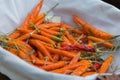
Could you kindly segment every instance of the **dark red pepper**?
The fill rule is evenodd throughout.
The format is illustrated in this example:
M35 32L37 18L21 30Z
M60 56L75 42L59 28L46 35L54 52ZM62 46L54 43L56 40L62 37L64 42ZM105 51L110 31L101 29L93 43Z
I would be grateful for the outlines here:
M63 50L68 50L66 51L75 50L83 50L91 52L95 52L95 48L92 47L85 44L76 44L74 45L68 45L61 48Z
M102 64L98 63L94 63L96 64L93 64L93 66L90 70L90 71L94 71L99 70Z
M92 66L97 70L101 67L101 64L100 63L96 63Z

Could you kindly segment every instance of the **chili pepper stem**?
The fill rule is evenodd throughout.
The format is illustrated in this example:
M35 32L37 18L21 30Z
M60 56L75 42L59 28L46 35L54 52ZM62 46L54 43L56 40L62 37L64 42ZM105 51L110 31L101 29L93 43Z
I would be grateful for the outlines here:
M46 56L45 59L44 66L46 66L48 60L49 60L48 56Z
M57 48L57 45L54 43L51 45L55 48Z
M51 9L46 12L45 13L45 17L47 15L55 8L60 4L58 3L54 5Z
M74 45L78 43L79 41L80 43L80 41L83 36L83 34L81 34L78 38L74 44Z
M111 73L113 73L113 74L120 70L120 67L116 66L112 71ZM112 66L111 67L112 69Z
M65 32L65 29L64 28L60 28L59 31L60 32Z
M34 50L33 50L29 52L28 53L24 58L25 59L26 59L36 51Z
M24 59L24 61L29 62L35 63L37 61L34 60L30 60Z
M112 39L114 39L120 37L120 35L115 35L117 36L113 36Z

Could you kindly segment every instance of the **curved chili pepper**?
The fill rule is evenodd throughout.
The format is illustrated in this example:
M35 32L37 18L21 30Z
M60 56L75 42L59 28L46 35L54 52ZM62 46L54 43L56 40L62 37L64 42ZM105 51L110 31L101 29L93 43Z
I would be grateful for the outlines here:
M85 44L76 44L74 45L68 45L61 48L63 50L68 50L66 51L73 50L83 50L93 52L95 52L95 48L92 47Z

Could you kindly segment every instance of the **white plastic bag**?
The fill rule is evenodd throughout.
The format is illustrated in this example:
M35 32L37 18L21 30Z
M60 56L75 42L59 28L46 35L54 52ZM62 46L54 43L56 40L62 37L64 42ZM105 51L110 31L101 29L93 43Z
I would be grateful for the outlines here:
M60 1L54 0L45 0L44 7L43 5L42 12L47 11L47 10L58 2L61 4L54 10L49 14L52 15L61 16L63 22L64 21L68 23L68 24L75 25L75 24L72 20L72 15L76 14L77 15L87 22L91 24L96 27L108 32L114 35L120 34L120 11L116 8L111 5L108 4L103 2L100 0L58 0ZM37 68L28 64L22 60L1 48L0 49L0 72L4 73L9 76L12 80L95 80L95 79L97 75L94 75L83 78L84 77L73 76L65 75L50 73L47 72ZM30 12L39 1L40 0L0 0L0 34L6 34L11 32L23 22L28 12ZM116 54L115 52L115 59L113 63L113 67L114 69L117 65L118 67L120 66L119 62L120 58L119 59L120 54L119 50ZM112 71L112 70L113 69L109 70Z

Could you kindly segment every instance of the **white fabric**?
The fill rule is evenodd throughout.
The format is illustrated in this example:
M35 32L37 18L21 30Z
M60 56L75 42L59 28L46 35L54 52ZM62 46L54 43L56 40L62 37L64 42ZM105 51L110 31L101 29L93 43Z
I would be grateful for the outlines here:
M103 2L100 0L58 0L60 1L54 0L45 0L45 3L43 7L42 12L46 11L51 7L57 2L61 3L60 4L57 8L50 13L50 15L62 16L62 21L64 21L74 26L75 24L72 19L72 15L76 14L84 20L96 27L113 34L114 35L120 34L120 11L116 8L111 5L108 4ZM82 77L74 76L64 75L49 73L28 64L22 60L6 51L4 49L0 48L0 72L7 74L12 80L95 80L96 75L89 76L84 78ZM28 12L30 12L39 1L40 0L0 0L0 34L6 34L11 32L12 31L22 23L24 19ZM119 60L120 53L118 51L115 55L115 59L113 64L113 68L115 68L115 66L120 66L119 62L120 58Z

